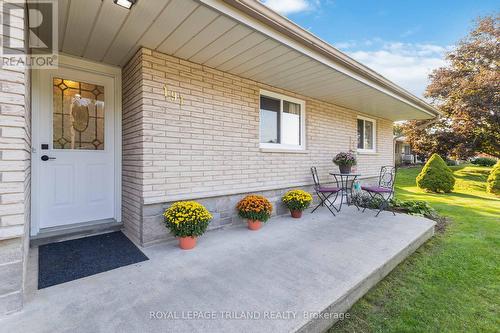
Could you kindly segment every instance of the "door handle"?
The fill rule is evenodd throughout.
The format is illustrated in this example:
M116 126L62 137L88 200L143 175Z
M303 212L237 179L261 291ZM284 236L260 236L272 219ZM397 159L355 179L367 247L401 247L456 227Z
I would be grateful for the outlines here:
M53 157L49 157L48 155L42 155L41 158L42 161L54 160L57 158Z

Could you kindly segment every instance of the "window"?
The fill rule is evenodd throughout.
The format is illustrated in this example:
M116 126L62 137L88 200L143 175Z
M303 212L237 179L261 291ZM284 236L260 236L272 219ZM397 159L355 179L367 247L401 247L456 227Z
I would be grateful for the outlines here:
M104 150L104 86L84 82L74 81L63 78L53 78L53 149L60 149L99 150Z
M357 147L359 152L375 152L376 142L376 124L374 120L362 117L358 117L357 122L357 136L358 140Z
M296 99L270 92L262 92L260 98L260 148L274 148L283 149L300 150L304 148L305 114L304 102Z

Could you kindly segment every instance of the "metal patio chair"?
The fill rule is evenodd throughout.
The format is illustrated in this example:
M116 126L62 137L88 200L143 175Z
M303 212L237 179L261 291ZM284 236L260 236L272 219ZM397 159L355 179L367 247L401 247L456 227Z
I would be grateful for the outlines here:
M378 199L380 202L376 216L377 217L383 210L387 208L395 215L396 215L390 205L390 201L394 196L394 189L396 174L396 168L392 166L382 166L380 172L379 177L378 186L362 186L361 189L367 192L370 196L370 204L375 203ZM365 205L363 212L368 208Z
M332 207L335 211L340 212L334 205L335 200L337 199L338 195L341 190L338 186L336 187L326 187L321 185L317 171L316 167L311 167L311 171L314 183L314 189L317 195L321 202L313 209L311 213L313 213L321 206L326 206L335 217L336 215L332 209ZM335 194L333 201L330 198Z

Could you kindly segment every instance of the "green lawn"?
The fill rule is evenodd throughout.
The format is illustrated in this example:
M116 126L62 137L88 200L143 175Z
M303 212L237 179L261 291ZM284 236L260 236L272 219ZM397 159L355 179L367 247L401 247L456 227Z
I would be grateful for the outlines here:
M485 193L485 182L490 168L470 166L451 167L457 180L453 194L427 194L416 187L415 180L420 168L400 169L397 176L397 198L405 200L426 200L442 215L449 217L452 221L444 233L438 233L415 253L401 264L363 298L349 311L351 318L337 323L330 332L498 332L500 328L500 199Z

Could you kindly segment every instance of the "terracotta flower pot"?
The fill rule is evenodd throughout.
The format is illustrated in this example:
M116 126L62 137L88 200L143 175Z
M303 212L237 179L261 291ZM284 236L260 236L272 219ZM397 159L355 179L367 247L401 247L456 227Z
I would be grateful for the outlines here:
M184 250L188 250L193 249L196 245L196 237L179 237L179 247Z
M255 231L260 229L262 225L262 222L257 220L251 220L249 219L247 223L248 223L248 229Z
M302 216L302 211L300 210L291 210L291 216L294 218L301 218Z

